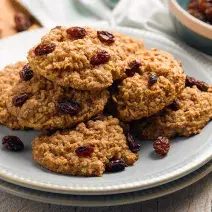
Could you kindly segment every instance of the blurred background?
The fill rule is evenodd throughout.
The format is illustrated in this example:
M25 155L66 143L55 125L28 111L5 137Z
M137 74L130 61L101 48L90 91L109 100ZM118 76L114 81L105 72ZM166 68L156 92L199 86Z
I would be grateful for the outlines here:
M23 31L43 27L52 28L59 25L64 25L68 26L73 25L89 25L95 23L100 23L111 27L118 26L132 27L153 32L159 33L166 37L181 39L182 41L207 54L212 55L212 0L127 0L60 0L56 1L48 0L0 0L0 34L1 38Z
M29 27L22 27L22 30L31 29L40 27L40 24L33 18L32 17L26 9L18 3L18 0L1 0L0 3L0 37L2 38L11 35L15 34L18 32L16 28L16 24L14 20L15 16L17 13L21 13L24 14L25 17L31 19L32 21L32 22Z

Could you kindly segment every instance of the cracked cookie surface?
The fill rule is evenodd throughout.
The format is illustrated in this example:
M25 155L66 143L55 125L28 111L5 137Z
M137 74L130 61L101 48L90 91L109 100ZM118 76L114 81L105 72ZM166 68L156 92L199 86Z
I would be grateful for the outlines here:
M35 137L32 147L34 160L40 165L52 171L64 174L82 176L102 176L105 170L105 166L109 163L110 159L114 159L114 158L123 160L128 165L133 165L138 158L138 154L133 153L128 149L126 138L119 124L119 120L110 116L102 120L93 121L91 120L86 123L81 123L77 125L75 129L59 131L50 136L45 135L45 134ZM76 149L83 146L93 148L93 152L88 156L77 156Z
M28 58L29 64L36 73L45 77L50 80L51 80L64 87L70 87L81 90L102 90L110 86L114 80L122 78L128 65L128 57L134 54L138 51L142 51L144 48L142 40L137 40L130 37L113 32L112 33L114 37L114 42L111 43L103 42L98 38L97 30L87 27L84 28L86 34L84 37L77 39L73 39L67 32L67 28L63 27L56 27L50 31L47 35L43 36L41 40L41 44L51 44L54 50L50 53L43 55L35 55L36 46L29 51ZM94 64L92 61L97 53L101 51L106 51L108 54L109 60L103 63ZM102 60L102 56L99 56L98 60Z
M8 112L6 105L6 102L8 98L8 94L9 90L17 84L20 79L19 73L20 71L26 63L27 62L17 62L17 63L6 66L1 72L0 70L0 123L3 124L12 129L18 129L22 128L18 122L18 120Z
M33 128L37 130L42 129L67 128L72 126L78 123L89 119L93 116L99 113L103 110L108 98L108 91L95 92L83 91L76 90L69 88L64 88L48 80L41 76L34 74L33 78L28 81L22 81L17 84L13 87L9 93L8 97L7 106L9 112L16 117L22 126ZM20 103L20 98L18 97L22 95L22 101L24 96L24 101ZM14 98L16 101L14 106Z
M201 91L195 86L191 87L186 87L181 94L177 97L177 101L178 107L176 111L168 107L160 113L148 118L141 123L139 131L138 131L142 139L154 140L159 136L164 136L168 138L178 136L189 136L200 133L202 128L209 122L212 117L212 93L210 88L208 93Z
M125 121L129 121L141 119L143 117L147 117L158 112L166 106L170 104L183 89L185 85L185 79L186 77L182 69L180 64L173 58L173 56L165 52L155 49L151 49L151 50L140 53L136 59L140 61L140 67L134 75L123 80L118 87L118 91L113 95L113 99L117 106L117 110L118 116L121 120Z

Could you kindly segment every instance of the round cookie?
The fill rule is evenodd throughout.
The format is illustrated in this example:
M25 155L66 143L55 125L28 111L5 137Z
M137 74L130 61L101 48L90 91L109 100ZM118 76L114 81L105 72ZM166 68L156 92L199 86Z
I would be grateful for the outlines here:
M117 112L120 119L124 121L129 121L141 119L143 117L147 117L158 112L166 106L170 104L183 89L185 85L185 79L186 77L182 69L180 64L173 58L173 56L165 52L155 49L150 49L152 50L142 52L137 56L137 60L140 61L140 65L139 70L137 67L136 73L129 72L130 76L123 80L118 87L118 91L113 95L113 99L117 106Z
M201 91L195 86L191 87L186 87L173 103L161 112L140 122L139 133L142 139L153 140L160 136L164 136L168 138L178 136L189 136L200 133L202 128L212 119L212 92L205 92Z
M103 110L108 98L108 91L106 90L99 92L80 91L69 88L64 88L48 80L41 76L34 74L34 76L31 80L27 81L22 81L12 88L8 96L7 106L8 110L12 115L16 116L18 120L23 126L33 128L37 130L43 129L68 128L82 121L88 120L93 116L99 113Z
M131 38L125 35L122 35L114 32L112 35L104 31L97 32L99 31L89 27L81 28L81 34L78 34L78 38L75 37L77 34L71 35L67 33L68 28L62 27L56 27L41 39L41 43L30 50L28 56L29 64L36 73L43 76L48 79L53 81L62 86L66 87L70 87L81 90L102 90L110 86L114 80L122 78L128 65L127 60L129 56L134 54L138 51L142 51L144 49L142 41ZM109 37L113 41L103 40ZM78 28L70 28L68 30Z
M50 136L45 135L45 134L35 137L32 145L33 158L38 164L52 171L64 174L82 176L102 176L105 170L105 167L111 159L122 160L128 165L133 165L138 158L138 154L133 153L129 150L125 136L122 129L119 124L119 120L110 116L102 120L93 121L91 120L86 123L81 123L77 125L75 129L73 129L62 131L58 131L54 134ZM77 154L76 149L85 147L87 148L92 148L92 151L88 152L87 155L81 155Z
M27 62L17 62L17 63L6 66L1 72L0 70L0 123L3 124L12 129L20 129L22 128L18 122L18 120L8 112L6 105L6 102L8 98L8 93L11 88L17 84L20 79L19 73L20 71L26 63Z

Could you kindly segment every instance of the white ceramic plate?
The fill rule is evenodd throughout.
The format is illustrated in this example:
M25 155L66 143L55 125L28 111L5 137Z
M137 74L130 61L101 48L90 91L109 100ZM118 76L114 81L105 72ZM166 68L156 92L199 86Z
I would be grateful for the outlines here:
M52 204L71 206L90 207L110 206L127 204L139 202L157 198L167 195L182 189L196 182L208 174L212 171L212 160L205 165L199 169L184 177L169 183L156 187L134 192L118 194L108 195L89 196L75 195L60 194L40 191L35 190L26 188L19 186L0 180L0 189L11 194L24 198L36 201Z
M157 186L174 180L190 173L207 163L212 157L212 123L210 123L202 130L201 134L188 138L181 138L173 140L171 149L167 157L160 159L153 153L151 142L145 142L141 143L140 158L134 167L129 167L123 172L111 174L105 174L102 178L94 177L90 178L66 176L52 173L40 167L33 162L31 152L31 141L36 133L32 131L26 132L22 132L12 131L0 125L0 137L10 134L17 135L25 142L26 150L21 153L16 153L10 152L0 149L0 178L6 181L19 185L39 190L60 193L92 195L102 194L111 194L129 192ZM179 60L183 61L183 67L186 73L212 84L212 80L209 74L211 67L211 63L196 51L182 44L175 40L170 40L164 37L151 33L128 28L122 28L118 27L114 30L136 37L144 39L147 48L154 47L165 50L173 54ZM9 63L25 59L27 51L29 48L39 41L40 37L48 30L44 29L35 31L27 32L5 39L0 42L0 69Z

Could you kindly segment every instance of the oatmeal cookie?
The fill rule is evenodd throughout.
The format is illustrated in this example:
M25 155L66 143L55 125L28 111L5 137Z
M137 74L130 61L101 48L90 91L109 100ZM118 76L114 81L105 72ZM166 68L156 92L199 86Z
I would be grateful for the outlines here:
M159 111L165 107L165 106L170 104L183 89L185 85L185 79L186 77L181 67L180 63L175 60L172 55L162 51L156 49L152 49L142 53L138 55L137 60L140 61L140 65L139 69L133 71L137 72L128 72L130 76L123 80L118 87L118 91L113 95L113 99L117 106L117 110L119 118L124 121L129 121L141 119L143 117L147 117Z
M3 124L12 129L18 129L22 128L18 122L18 120L8 112L6 105L6 102L8 97L8 93L11 88L17 84L20 79L19 74L20 70L23 68L26 63L27 62L17 62L17 63L6 66L1 72L0 70L0 123Z
M212 92L205 92L201 91L195 86L191 87L186 87L183 91L172 104L158 114L151 117L141 122L139 131L140 131L141 138L150 140L154 140L159 136L164 136L168 138L178 136L189 136L200 133L201 129L209 122L212 117Z
M16 117L23 126L33 128L37 130L41 129L45 129L64 128L71 127L76 124L82 121L88 120L93 116L99 113L103 110L108 98L108 91L105 90L98 92L81 91L68 88L64 88L48 80L41 76L35 74L30 80L20 82L12 88L8 95L7 107L9 112Z
M122 78L128 65L127 58L135 53L135 52L143 50L143 42L139 40L136 40L127 36L116 33L111 34L105 31L98 31L94 29L86 27L85 28L73 27L68 29L64 27L56 27L41 39L41 43L30 50L28 56L29 64L36 73L45 77L50 80L51 80L64 87L70 87L81 90L101 90L110 86L114 80Z
M138 158L138 154L133 153L129 150L125 136L122 129L119 124L119 120L110 116L102 120L93 121L91 120L86 123L81 123L77 125L75 129L59 131L50 136L44 135L36 136L33 142L32 146L33 158L38 164L52 171L64 174L82 176L102 176L105 170L106 165L109 163L111 159L121 160L128 165L133 165Z

